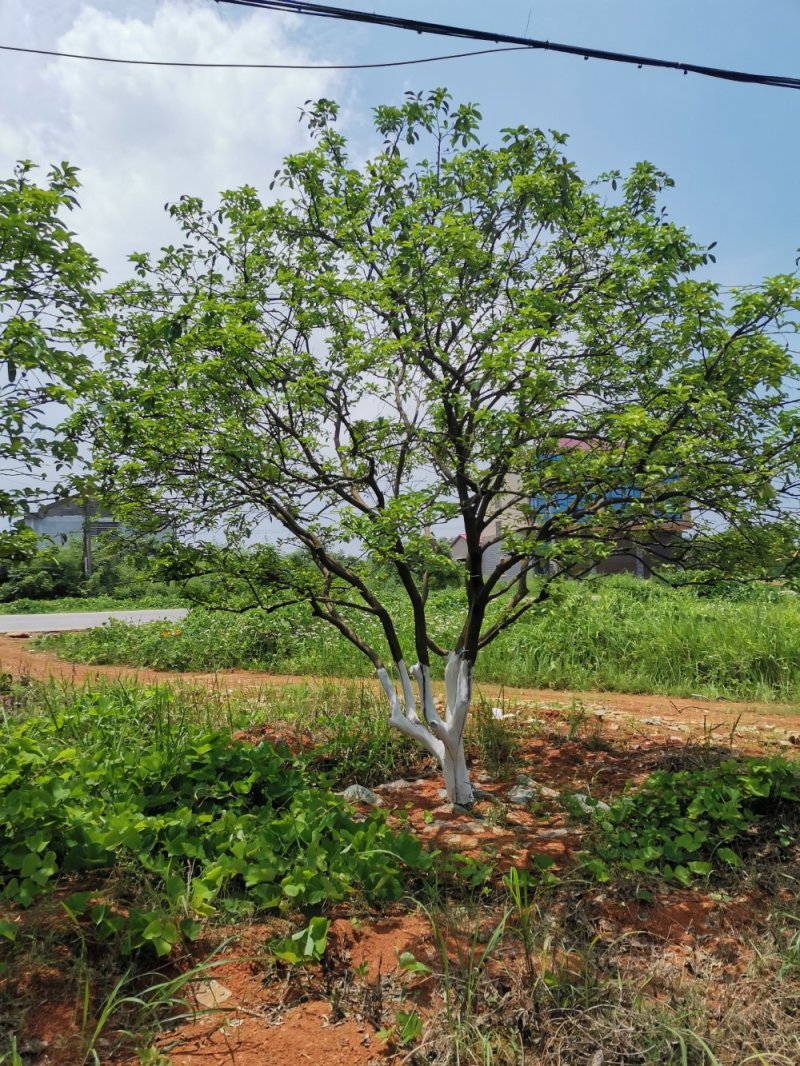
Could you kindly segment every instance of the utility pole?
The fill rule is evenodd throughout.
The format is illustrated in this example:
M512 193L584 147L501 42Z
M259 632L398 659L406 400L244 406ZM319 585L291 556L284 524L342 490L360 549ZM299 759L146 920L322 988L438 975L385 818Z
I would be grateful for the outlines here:
M92 533L88 503L85 499L83 502L83 571L84 577L88 579L92 573Z

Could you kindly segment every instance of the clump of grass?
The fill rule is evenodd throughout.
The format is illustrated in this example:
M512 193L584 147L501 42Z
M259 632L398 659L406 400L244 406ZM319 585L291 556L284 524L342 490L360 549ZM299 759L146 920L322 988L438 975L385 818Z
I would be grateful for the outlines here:
M495 676L502 670L506 683L577 689L590 688L687 696L696 693L710 697L796 701L800 696L800 640L785 628L800 623L799 597L770 590L754 590L749 597L707 598L690 589L674 590L650 581L619 577L566 584L559 590L554 606L513 629L506 639L491 644L480 661L481 676Z
M118 663L131 666L173 671L212 672L241 666L265 669L276 667L293 655L304 639L295 631L290 619L261 615L253 611L240 617L194 609L181 622L156 621L138 626L112 620L102 627L41 638L38 643L42 648L54 650L68 659L96 664Z
M359 824L308 770L303 759L269 745L234 741L227 730L209 729L202 705L157 688L139 690L116 684L97 691L75 691L57 703L53 690L45 690L37 708L30 704L0 728L0 885L5 899L25 907L75 874L94 874L106 879L117 869L133 868L142 885L151 885L160 902L154 906L131 901L123 918L109 905L95 903L91 892L82 892L66 901L73 918L90 919L96 934L119 941L127 952L149 947L163 955L183 936L191 937L197 929L195 920L240 899L253 908L287 910L345 898L357 888L376 899L400 896L399 853L412 862L422 853L412 838L395 839L378 812Z
M362 907L397 900L430 861L414 836L392 830L381 811L357 816L328 789L333 782L366 764L377 774L387 773L389 755L365 693L356 705L356 719L347 719L359 697L354 687L329 689L321 707L314 698L281 707L285 721L325 721L328 728L352 721L351 748L338 767L321 766L315 752L293 755L288 749L251 738L233 739L232 730L271 710L265 699L166 687L115 683L79 689L57 684L20 686L4 693L0 733L0 890L4 912L0 927L0 981L3 997L23 1014L27 1007L23 975L51 959L79 960L62 978L72 991L80 1024L72 1035L75 1062L92 1061L104 1029L123 1024L152 1029L166 1007L174 1008L179 983L152 971L152 961L197 938L217 915L229 921L260 914L315 914L345 900ZM357 753L356 729L373 727ZM49 930L47 943L37 932L41 926Z
M503 879L507 895L491 904L452 904L445 898L429 910L437 962L420 970L426 982L430 971L442 1009L431 1013L406 1059L417 1066L486 1066L518 1066L521 1062L672 1066L730 1066L734 1063L787 1066L800 1058L800 1032L795 1022L800 983L783 919L777 931L738 940L742 959L749 959L738 979L720 982L719 961L710 953L700 953L695 967L686 973L663 949L663 944L637 931L610 938L598 936L593 920L570 903L575 889L546 871L512 871Z
M0 603L0 615L110 611L146 609L178 608L188 606L187 600L178 591L151 591L141 595L116 596L104 594L92 596L70 596L48 599L19 598L12 601Z
M502 707L496 707L490 702L480 696L468 722L467 743L471 742L480 765L494 778L508 776L519 761L521 748L518 732Z
M354 783L371 786L397 779L433 772L435 765L418 745L411 743L390 724L385 699L362 683L353 682L349 684L325 685L307 695L291 717L295 724L310 731L315 741L308 763L310 769L332 788L343 788ZM286 711L279 700L272 714L284 715Z

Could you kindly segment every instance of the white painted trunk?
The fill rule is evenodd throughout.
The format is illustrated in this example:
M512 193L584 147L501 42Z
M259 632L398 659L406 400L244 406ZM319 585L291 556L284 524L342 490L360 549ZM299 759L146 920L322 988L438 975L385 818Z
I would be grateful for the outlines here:
M474 800L474 792L470 780L464 752L463 738L459 742L454 754L445 749L442 765L442 769L447 797L450 802L463 806L469 806Z
M472 665L451 651L445 673L446 705L444 718L439 716L434 704L432 683L428 667L417 664L408 670L402 661L395 663L402 690L402 702L385 669L378 670L378 676L390 702L391 722L398 729L421 744L438 762L442 770L447 798L452 804L469 805L474 801L474 795L465 758L463 737L472 689ZM416 682L419 693L419 711L413 693L411 678Z

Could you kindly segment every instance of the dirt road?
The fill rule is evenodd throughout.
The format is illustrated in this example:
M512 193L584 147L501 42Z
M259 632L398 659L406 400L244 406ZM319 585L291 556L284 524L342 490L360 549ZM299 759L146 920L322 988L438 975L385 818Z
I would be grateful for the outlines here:
M718 736L738 722L738 728L746 727L776 730L776 736L791 738L800 734L800 710L797 706L768 703L701 700L652 695L504 687L496 684L479 682L476 686L477 695L510 707L569 706L574 701L580 701L592 713L641 721L644 725L684 731L688 726L715 729ZM222 671L214 673L174 673L117 666L96 666L64 662L47 652L31 651L29 640L0 635L0 672L41 680L52 678L80 684L101 678L137 680L144 683L181 684L230 692L237 691L255 694L262 690L321 685L337 679L245 671ZM378 683L366 678L363 683L371 686ZM349 678L342 683L358 683ZM662 730L649 728L650 733Z

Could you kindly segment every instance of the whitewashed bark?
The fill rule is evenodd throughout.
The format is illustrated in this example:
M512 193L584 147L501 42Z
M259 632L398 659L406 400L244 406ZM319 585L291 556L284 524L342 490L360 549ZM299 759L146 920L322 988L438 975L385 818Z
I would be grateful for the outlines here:
M461 740L456 747L454 752L446 748L442 764L442 771L448 800L452 803L462 806L470 806L474 801L474 791L470 781L468 768L466 763L463 740Z
M444 718L439 715L434 704L432 681L428 667L417 664L408 669L402 660L395 664L402 689L402 701L384 668L378 669L377 674L389 700L391 724L419 743L436 758L442 770L447 797L453 804L468 805L475 801L465 757L463 737L472 691L472 665L452 651L449 655L445 673L446 706ZM416 684L419 695L419 712L411 683L412 678Z
M377 675L387 695L390 705L390 723L406 735L416 740L432 755L442 764L444 756L444 746L442 741L433 736L419 720L412 696L411 701L403 706L385 669L381 668L377 671ZM402 661L397 665L401 678L406 669ZM411 695L411 687L409 683L407 694Z

